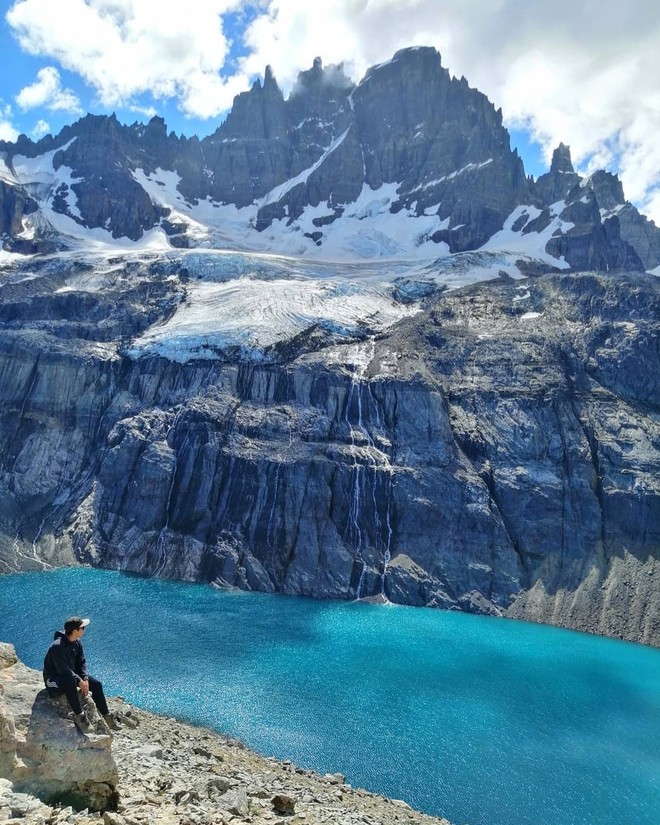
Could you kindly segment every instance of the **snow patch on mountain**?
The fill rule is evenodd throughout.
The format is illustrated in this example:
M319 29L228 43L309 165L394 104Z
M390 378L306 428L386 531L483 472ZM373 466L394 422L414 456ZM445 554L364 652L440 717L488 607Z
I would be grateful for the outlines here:
M335 214L333 208L323 203L315 207L309 207L288 226L288 219L277 220L261 234L268 237L273 251L279 251L295 236L297 247L307 256L323 258L328 260L389 259L401 258L412 254L415 258L428 259L449 254L449 247L443 243L439 244L432 241L430 236L441 227L441 221L437 215L416 216L414 210L404 208L392 213L392 205L398 201L399 183L389 183L375 190L365 183L356 201L342 206L343 214L331 223L323 227L323 245L319 247L310 239L305 237L305 233L311 234L319 229L313 222L315 218L329 217Z
M350 127L344 131L342 135L335 139L321 156L314 164L297 175L276 187L268 193L257 203L260 208L271 203L276 203L293 188L298 185L306 182L311 174L319 168L322 164L341 144L344 140L350 129Z
M39 212L24 218L24 230L20 237L27 238L34 237L35 229L47 227L67 238L71 249L85 249L92 253L105 249L138 251L143 250L162 251L171 248L162 229L156 228L144 234L140 240L132 241L128 238L113 238L111 232L100 227L90 228L84 226L74 190L72 185L83 182L82 178L74 177L72 169L62 164L55 169L54 158L56 154L69 148L76 139L75 137L62 146L32 158L17 154L12 158L11 167L3 160L0 169L0 175L5 182L20 186L39 203ZM54 201L59 193L65 199L69 214L54 210Z
M139 168L133 172L133 177L145 190L154 204L171 209L169 220L186 222L189 227L188 234L203 248L224 248L339 261L370 259L396 259L411 255L426 260L449 254L448 244L432 242L431 235L446 225L429 207L422 216L417 216L413 208L391 212L392 207L398 200L399 183L384 184L376 191L365 183L356 201L341 206L344 213L337 217L335 206L323 201L316 206L308 206L299 217L292 219L287 216L274 221L264 231L256 232L254 228L259 208L265 203L279 199L294 185L301 182L301 176L291 180L271 191L262 201L240 209L232 204L221 204L208 199L193 204L187 201L178 188L180 180L178 173L158 169L149 175ZM318 247L311 235L320 230L314 219L335 218L323 226L323 245ZM335 148L344 137L344 133L333 144ZM311 173L311 168L302 174Z
M263 351L275 344L288 340L309 327L318 326L340 337L350 337L364 330L381 330L418 309L395 302L390 288L367 286L347 281L287 279L266 281L243 277L222 283L193 282L186 288L186 300L166 323L153 327L134 343L130 355L137 356L147 353L157 354L175 361L217 358L219 348L237 347L259 360L264 356Z
M40 155L31 158L21 155L16 155L12 158L10 171L15 183L24 187L26 191L39 202L51 203L53 192L63 183L69 184L71 180L71 170L61 165L57 170L54 166L54 157L58 152L65 151L76 141L75 137L62 146Z
M187 270L189 281L181 284L186 296L170 319L149 328L131 347L129 354L134 358L147 354L155 354L179 362L195 359L213 359L223 349L238 348L243 356L256 360L268 359L268 348L315 327L322 329L330 338L343 341L382 331L401 319L417 312L425 297L439 288L455 288L505 275L516 278L523 277L510 256L488 253L469 253L423 262L406 261L343 263L295 259L263 254L191 250L171 253L164 258L175 264L173 271Z
M437 185L437 184L451 180L467 172L476 171L489 165L495 161L492 157L480 163L469 163L460 169L446 175L422 183L410 190L412 192L423 190Z
M570 266L564 257L557 258L546 252L546 245L554 235L565 233L575 227L573 223L562 220L559 216L567 206L566 202L560 201L553 204L548 208L552 219L546 228L539 232L529 232L525 235L523 231L528 223L541 214L541 210L531 205L521 205L515 208L504 223L503 229L496 233L481 247L479 251L502 251L510 253L517 253L524 256L553 266L559 269L569 269ZM520 226L520 219L526 216L527 220ZM520 227L514 231L514 225Z

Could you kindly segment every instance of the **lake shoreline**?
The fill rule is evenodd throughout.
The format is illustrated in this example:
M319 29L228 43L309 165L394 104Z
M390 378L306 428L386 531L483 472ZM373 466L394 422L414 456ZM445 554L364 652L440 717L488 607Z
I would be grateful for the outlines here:
M67 615L86 615L92 620L84 647L92 673L103 680L108 694L124 696L131 703L244 742L257 753L270 754L321 774L341 771L353 785L408 802L415 809L473 825L510 821L521 825L568 825L590 817L606 825L655 825L660 797L658 778L660 660L657 649L522 621L498 621L451 611L400 609L383 610L374 604L324 602L240 591L227 592L193 584L122 575L116 571L78 568L0 578L0 604L3 608L3 636L15 644L21 660L38 669L54 632Z
M25 791L31 778L3 770L0 774L0 821L19 821L25 825L43 825L47 822L62 825L219 825L250 823L254 825L315 825L340 822L350 825L451 825L448 821L415 811L406 803L350 786L340 773L322 775L296 766L291 761L262 756L237 739L228 738L212 730L130 705L121 697L109 697L110 708L125 724L113 735L76 735L72 720L60 719L59 724L75 750L98 747L106 750L106 758L115 763L118 779L113 789L113 804L103 813L75 810L65 803L50 804L29 793L15 791L9 777ZM41 712L39 694L43 698L40 673L18 661L12 645L0 643L0 747L5 754L14 746L17 758L38 776L43 769L23 740ZM62 743L52 723L52 748L57 751ZM71 759L71 751L61 750L59 760ZM51 702L46 700L46 714L54 715Z

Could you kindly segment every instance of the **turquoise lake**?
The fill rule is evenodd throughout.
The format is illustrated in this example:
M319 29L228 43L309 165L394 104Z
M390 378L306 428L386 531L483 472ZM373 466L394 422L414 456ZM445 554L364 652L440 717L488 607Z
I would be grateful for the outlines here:
M52 635L70 613L93 618L84 642L90 672L102 679L109 694L122 694L137 705L209 727L242 739L256 750L323 772L343 772L350 783L401 799L424 811L445 816L456 825L654 825L660 824L660 650L532 624L432 610L217 591L210 587L138 578L111 572L77 568L46 573L0 576L0 640L13 642L22 660L39 670Z

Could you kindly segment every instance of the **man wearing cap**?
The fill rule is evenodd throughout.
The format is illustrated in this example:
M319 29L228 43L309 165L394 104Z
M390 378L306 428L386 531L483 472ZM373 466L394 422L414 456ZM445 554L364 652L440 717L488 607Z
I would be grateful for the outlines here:
M80 640L90 622L88 618L73 616L67 619L64 625L64 632L57 631L45 657L43 671L43 678L49 695L54 696L65 694L74 714L75 725L84 733L93 733L94 729L83 709L80 696L87 697L90 693L99 712L111 730L122 730L110 713L101 682L88 674L82 644Z

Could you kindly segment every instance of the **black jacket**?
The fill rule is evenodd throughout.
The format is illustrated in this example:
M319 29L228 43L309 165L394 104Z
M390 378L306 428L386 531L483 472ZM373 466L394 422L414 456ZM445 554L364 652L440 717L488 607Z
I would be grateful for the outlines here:
M53 676L62 675L74 676L78 682L88 677L85 658L82 643L78 640L70 642L62 631L55 631L54 640L51 644L44 659L43 673L44 681Z

